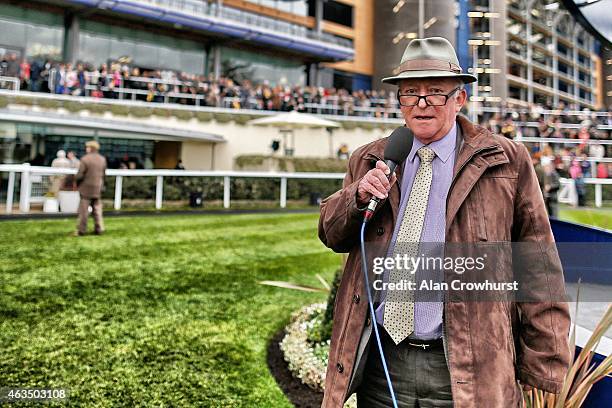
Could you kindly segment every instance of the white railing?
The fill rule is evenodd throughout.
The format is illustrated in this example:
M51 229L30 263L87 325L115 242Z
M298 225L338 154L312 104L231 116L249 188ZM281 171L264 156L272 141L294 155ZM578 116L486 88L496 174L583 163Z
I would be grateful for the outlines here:
M560 178L561 187L558 196L558 202L569 204L576 206L578 202L575 180L570 178ZM584 178L583 180L585 184L595 184L595 206L599 208L602 206L603 196L602 185L612 185L612 178L603 179L595 178Z
M336 179L340 180L344 178L344 173L331 173L297 172L293 173L281 172L254 172L232 171L204 171L156 169L148 170L107 169L106 176L115 176L114 210L121 210L123 178L132 176L137 177L156 177L155 209L162 209L164 177L223 177L224 182L223 207L230 208L231 196L230 182L231 178L271 178L280 180L280 190L279 203L281 208L285 208L287 203L287 179ZM5 172L9 173L6 201L6 213L11 214L13 208L16 173L21 173L20 186L19 211L23 213L29 213L31 203L39 200L31 195L33 175L61 175L76 174L78 169L57 168L34 166L27 164L1 164L0 173Z
M124 177L156 177L155 208L159 210L163 204L163 193L164 177L223 177L224 183L223 208L230 208L231 202L231 195L230 182L231 178L272 178L280 180L280 188L279 203L281 208L285 208L287 201L287 179L335 179L340 180L344 178L344 173L324 173L304 172L300 173L272 172L215 171L168 170L162 169L145 170L107 169L106 176L115 176L114 209L117 210L121 209L122 199L122 182ZM31 166L27 164L2 164L0 168L0 173L5 172L9 173L6 200L6 214L12 213L15 187L16 173L21 173L20 186L19 211L23 213L30 213L30 203L40 201L40 197L32 197L32 176L41 175L61 175L76 174L77 169L71 169ZM612 185L612 179L585 178L583 183L595 186L595 207L602 207L603 185ZM562 191L560 195L560 202L575 204L576 200L572 192L567 190L569 197L565 198L566 194ZM575 180L561 178L562 188L572 188Z
M19 78L14 77L0 76L0 89L7 89L12 91L15 93L19 92L20 88L20 82Z

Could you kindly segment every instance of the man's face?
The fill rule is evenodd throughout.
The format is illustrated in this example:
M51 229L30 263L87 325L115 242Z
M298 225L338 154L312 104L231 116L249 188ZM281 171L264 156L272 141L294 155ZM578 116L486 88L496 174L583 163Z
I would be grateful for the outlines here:
M420 99L418 104L414 106L400 106L404 118L407 126L412 130L416 138L420 140L423 144L428 144L444 137L451 129L455 121L457 114L461 109L466 100L466 94L465 90L458 90L448 98L446 105L440 106L427 106L423 98ZM400 94L414 94L418 95L439 94L448 94L461 84L456 80L446 78L438 79L432 78L430 79L408 79L400 81L399 86Z

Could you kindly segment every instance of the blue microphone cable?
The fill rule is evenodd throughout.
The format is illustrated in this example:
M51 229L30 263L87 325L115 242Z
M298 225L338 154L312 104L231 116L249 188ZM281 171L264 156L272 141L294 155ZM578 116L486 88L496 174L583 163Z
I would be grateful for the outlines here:
M364 275L364 280L368 299L369 309L379 351L386 379L394 408L398 408L392 384L384 355L377 323L369 284L365 245L365 228L370 217L367 217L362 224L360 236L361 250L362 263Z

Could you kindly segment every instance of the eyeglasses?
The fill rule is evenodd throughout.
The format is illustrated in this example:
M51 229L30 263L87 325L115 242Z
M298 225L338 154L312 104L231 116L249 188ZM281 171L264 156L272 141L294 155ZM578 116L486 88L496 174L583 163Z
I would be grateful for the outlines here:
M450 93L446 94L431 94L427 95L405 94L401 94L398 88L397 93L397 98L401 106L410 107L418 105L422 97L425 101L426 105L431 106L442 106L446 104L451 95L452 95L460 89L460 87L455 87Z

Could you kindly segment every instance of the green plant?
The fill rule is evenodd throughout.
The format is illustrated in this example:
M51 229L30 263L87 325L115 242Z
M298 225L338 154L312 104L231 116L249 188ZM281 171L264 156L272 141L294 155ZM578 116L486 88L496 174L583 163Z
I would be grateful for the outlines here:
M180 120L186 120L184 121L190 120L193 116L193 112L189 110L175 109L171 111L172 116L173 116Z
M219 112L215 112L214 114L214 118L217 122L221 123L225 123L229 122L234 119L233 118L234 115L232 114Z
M210 112L201 111L197 111L195 114L195 115L198 120L199 121L204 122L208 122L212 120L213 118L213 114Z
M64 101L62 105L64 109L68 110L70 112L76 112L80 111L84 109L85 105L79 102L73 101Z
M346 120L348 121L342 121L341 123L343 128L347 130L351 130L355 129L358 125L356 122Z
M252 117L251 115L243 114L235 114L237 115L233 115L233 120L234 118L235 123L244 125L252 119Z
M56 109L60 107L62 105L60 101L52 99L43 98L38 100L38 105L41 107L49 109Z
M247 167L258 166L262 165L266 157L267 156L261 155L242 155L235 158L235 163L239 168Z
M152 109L148 107L143 107L138 106L134 107L130 107L129 110L129 114L135 117L140 118L149 117L151 116L153 111Z
M92 113L96 113L100 114L109 111L109 106L105 104L101 103L89 103L85 105L85 108Z
M591 336L578 356L574 355L576 348L576 323L575 321L570 338L571 361L573 361L564 380L563 386L560 394L552 394L541 390L535 389L524 391L524 398L526 402L526 408L580 408L594 384L605 377L612 375L612 355L607 356L597 367L592 363L594 351L601 339L612 326L612 305L609 305L604 315L593 331ZM579 299L576 300L576 312L573 316L578 316Z
M34 98L33 98L19 95L14 98L14 102L15 104L31 106L35 105L35 101Z
M152 114L159 117L164 117L166 118L171 116L172 112L168 109L158 107L154 107L152 110Z
M127 116L130 112L129 108L128 106L116 105L110 105L110 110L113 115L123 116Z

